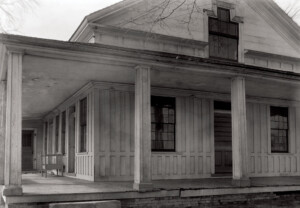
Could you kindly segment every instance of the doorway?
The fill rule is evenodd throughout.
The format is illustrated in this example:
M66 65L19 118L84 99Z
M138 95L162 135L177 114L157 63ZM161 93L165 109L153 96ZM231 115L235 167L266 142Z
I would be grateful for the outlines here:
M218 174L232 174L232 135L231 112L231 106L230 102L215 101L214 104L214 124L215 146L215 173Z
M34 150L34 137L35 133L34 130L22 130L22 171L31 171L35 168L33 166Z
M69 116L68 118L69 122L68 131L69 129L68 144L68 173L74 173L75 171L75 124L76 122L75 117L75 113L76 111L75 106L71 106L69 109Z

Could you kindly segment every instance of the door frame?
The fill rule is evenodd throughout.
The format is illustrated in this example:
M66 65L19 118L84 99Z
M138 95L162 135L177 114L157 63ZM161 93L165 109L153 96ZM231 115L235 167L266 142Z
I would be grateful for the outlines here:
M22 133L24 129L25 130L33 131L33 162L32 160L33 166L33 170L37 170L37 163L38 165L37 161L38 157L37 159L37 128L22 128Z
M215 153L216 155L216 149L215 134L215 129L212 131L214 131L214 135L213 139L214 143L214 159L215 157L214 164L214 175L227 175L225 176L229 175L232 175L233 173L233 169L231 173L217 173L216 170L216 158ZM227 110L213 109L213 124L212 124L214 127L215 117L215 113L219 113L230 114L231 116L231 120L232 118L232 112L231 110ZM232 136L231 138L231 149L232 147ZM232 168L233 168L233 164L232 163ZM226 102L225 100L224 102ZM232 120L231 121L232 123Z

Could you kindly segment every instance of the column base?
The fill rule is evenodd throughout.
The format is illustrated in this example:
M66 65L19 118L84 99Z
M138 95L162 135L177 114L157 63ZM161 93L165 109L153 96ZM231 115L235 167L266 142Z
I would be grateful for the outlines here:
M242 187L249 187L251 186L251 182L249 178L244 178L246 179L234 179L232 180L232 184L233 186Z
M4 186L2 191L2 195L5 196L16 196L23 195L23 190L21 186Z
M151 183L134 183L133 185L133 189L140 191L146 191L153 190L153 184Z

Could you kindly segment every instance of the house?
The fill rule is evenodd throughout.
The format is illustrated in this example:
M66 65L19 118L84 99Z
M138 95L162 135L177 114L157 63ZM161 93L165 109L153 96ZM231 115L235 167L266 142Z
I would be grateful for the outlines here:
M136 190L152 190L154 180L193 179L232 176L232 185L240 187L251 187L251 179L259 177L300 176L300 28L271 0L237 0L165 1L126 0L86 16L68 42L4 34L1 35L0 72L1 81L0 100L0 167L0 181L4 186L3 197L22 195L22 171L41 170L43 155L62 155L63 176L97 182L118 181L130 181Z

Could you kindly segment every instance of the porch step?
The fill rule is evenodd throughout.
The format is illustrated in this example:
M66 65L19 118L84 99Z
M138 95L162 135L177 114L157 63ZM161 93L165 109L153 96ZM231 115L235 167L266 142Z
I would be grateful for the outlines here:
M49 208L121 208L121 202L116 200L112 200L108 201L97 201L79 202L61 203L55 203L49 204Z

